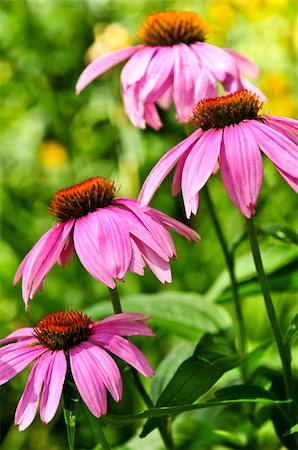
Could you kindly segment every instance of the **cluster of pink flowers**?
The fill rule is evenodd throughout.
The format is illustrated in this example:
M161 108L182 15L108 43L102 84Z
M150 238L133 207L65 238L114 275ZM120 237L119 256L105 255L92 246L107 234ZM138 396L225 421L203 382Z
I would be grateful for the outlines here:
M169 11L151 15L141 27L138 36L142 44L115 51L94 61L83 71L76 85L77 93L81 92L89 83L116 64L129 59L121 74L121 86L125 110L132 123L139 128L151 127L158 130L162 126L157 107L167 108L173 102L179 123L191 120L197 127L196 131L164 155L149 174L141 190L138 200L115 197L115 184L101 177L95 177L57 192L51 201L49 213L59 221L40 238L21 263L15 277L15 284L22 278L22 292L26 308L38 289L42 288L47 275L56 262L63 266L69 262L74 252L90 275L111 289L115 289L117 281L123 281L128 271L142 276L147 265L161 283L171 281L170 259L176 257L175 247L168 228L191 240L199 241L199 234L180 222L148 206L154 194L171 170L176 166L171 193L176 196L181 189L187 218L198 211L199 193L212 174L220 170L224 186L232 202L248 218L255 214L257 200L262 184L263 175L262 152L269 157L280 174L294 190L298 192L297 121L260 114L264 95L242 76L256 77L258 72L253 62L231 50L221 49L205 42L209 27L197 13ZM0 384L6 383L35 360L27 385L16 410L15 422L22 431L34 420L40 399L40 415L43 422L48 423L56 413L68 371L71 376L82 399L96 417L107 413L107 390L117 402L122 397L122 384L119 368L109 352L121 358L145 376L151 377L154 372L143 354L123 336L140 335L153 336L146 322L149 317L136 313L117 314L95 323L86 314L72 311L47 314L34 328L21 328L0 341L4 345L0 350ZM226 95L218 98L217 83L222 85Z

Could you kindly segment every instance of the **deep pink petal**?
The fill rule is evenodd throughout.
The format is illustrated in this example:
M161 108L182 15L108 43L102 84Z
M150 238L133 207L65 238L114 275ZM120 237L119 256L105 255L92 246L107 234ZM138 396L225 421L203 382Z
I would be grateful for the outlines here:
M260 148L271 160L276 167L291 177L297 177L298 171L298 146L293 141L288 139L282 134L266 124L253 120L255 121L250 121L250 128L254 134Z
M55 351L47 355L48 363L48 368L44 382L44 387L40 405L40 414L41 420L45 423L49 423L54 416L58 408L60 401L67 370L67 363L65 355L62 349L59 351Z
M132 238L131 242L132 246L132 257L129 269L132 272L142 276L144 275L144 269L146 265L138 248L136 244Z
M194 143L200 136L202 134L202 130L198 129L187 138L173 148L162 157L154 167L149 174L146 179L143 185L139 195L138 200L142 206L147 206L150 202L156 190L157 190L161 183L178 161L183 156L184 152L188 152L191 147Z
M98 338L98 342L102 345L107 349L122 359L133 367L145 376L150 377L154 375L154 371L145 357L141 351L133 344L126 339L119 336L111 335L102 335Z
M20 348L24 353L24 349L25 349L25 353L27 348L29 348L35 344L39 344L39 342L35 337L31 336L30 338L21 339L16 342L11 343L4 346L0 348L0 361L2 357L2 356L7 354L11 352L12 351L16 351Z
M177 196L181 189L181 183L183 170L186 158L191 150L191 146L188 152L187 150L180 158L178 162L173 176L171 192L173 196Z
M155 252L149 247L141 242L136 238L135 241L139 248L145 261L151 270L159 280L163 283L172 281L171 272L170 266L168 261L161 258L159 254Z
M247 123L241 123L237 125L224 128L224 144L222 147L220 155L220 163L223 182L228 194L235 205L246 217L250 218L255 212L255 206L262 184L263 168L261 154L256 140L251 132Z
M135 322L144 321L150 318L151 317L147 314L140 313L136 312L129 312L125 313L120 313L114 314L103 319L95 323L99 325L105 323L121 322L124 321Z
M22 396L18 404L15 414L15 425L19 425L19 430L21 431L27 428L33 421L37 411L39 399L43 383L47 375L48 368L51 363L50 352L48 351L37 361L32 370L29 377L26 387Z
M257 78L259 75L259 69L257 65L250 59L244 56L233 50L226 48L225 47L225 52L229 53L232 57L236 63L240 72L246 76L250 77L251 78Z
M7 336L4 338L0 340L0 345L1 345L7 342L15 340L28 339L32 338L34 329L30 327L25 327L27 328L22 328L15 331L11 333Z
M5 354L2 354L0 361L0 386L6 382L15 376L42 354L47 350L44 346L38 345L31 347L27 347L27 343L25 340L23 348L20 343L10 344L9 347L9 352ZM15 346L15 350L13 349L13 345Z
M83 400L93 415L99 417L106 414L107 410L107 392L103 382L100 377L97 370L97 364L92 360L90 358L86 359L88 352L84 347L82 343L74 347L69 350L70 360L70 365L72 374L77 388Z
M74 246L72 238L71 238L61 252L59 257L58 260L59 265L64 266L66 266L70 261L74 252Z
M99 250L99 243L97 237L97 226L93 219L90 222L90 217L96 213L94 212L77 220L74 229L74 237L73 235L75 249L82 264L89 273L96 279L102 282L110 288L115 288L115 282L111 274L105 268L101 259L101 253Z
M186 225L175 219L161 212L157 211L159 215L164 223L166 225L189 240L193 240L196 241L200 240L200 235L195 231Z
M96 323L92 331L92 336L98 335L100 333L106 333L117 334L123 336L140 335L153 336L154 334L145 321L150 317L144 314L136 313L122 313L120 314L116 314Z
M77 95L89 84L96 78L101 75L112 67L128 58L135 53L140 50L144 46L140 45L139 46L135 46L123 48L112 52L106 55L100 57L87 66L81 74L76 84L75 88Z
M109 391L116 402L119 402L122 397L122 381L120 372L118 367L116 363L113 359L105 350L94 344L96 337L92 334L90 337L90 342L85 342L81 344L85 351L84 356L86 363L90 363L96 366L96 376L100 378L101 382L103 382L105 386Z

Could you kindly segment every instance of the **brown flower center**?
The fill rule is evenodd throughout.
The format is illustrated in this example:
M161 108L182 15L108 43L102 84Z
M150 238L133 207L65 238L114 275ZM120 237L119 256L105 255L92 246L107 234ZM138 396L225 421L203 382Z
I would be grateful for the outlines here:
M34 332L35 336L41 344L52 350L67 350L88 339L92 331L93 323L89 317L84 313L73 311L56 311L58 312L48 314L35 325Z
M258 115L259 112L263 104L257 95L246 90L242 90L228 95L204 100L199 102L194 109L190 121L203 130L222 128L239 123L245 120L263 120L262 116Z
M137 34L137 38L146 45L151 46L169 46L181 43L190 44L197 41L205 41L206 36L209 32L209 26L199 14L187 11L166 11L155 13L150 15L141 26Z
M50 203L49 214L54 216L63 221L82 217L86 215L90 212L94 211L98 208L102 208L111 204L115 196L116 187L114 183L101 177L94 177L75 185L58 191L54 195Z

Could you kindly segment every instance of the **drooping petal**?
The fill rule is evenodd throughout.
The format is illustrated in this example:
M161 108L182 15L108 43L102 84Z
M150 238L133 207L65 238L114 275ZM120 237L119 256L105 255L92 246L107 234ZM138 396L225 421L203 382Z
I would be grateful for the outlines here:
M59 351L55 351L47 355L48 363L48 368L44 382L44 387L40 405L40 415L41 419L44 423L48 423L52 420L58 408L60 401L61 397L67 369L67 363L65 355L62 349Z
M156 211L159 215L164 223L166 225L189 240L193 240L196 241L200 240L200 235L195 231L186 225L175 219L161 212L157 211Z
M156 107L153 103L151 104L146 103L144 106L144 119L147 124L153 128L153 129L158 130L162 127L162 123Z
M133 125L139 128L144 129L146 126L146 122L144 116L145 111L145 107L139 96L140 83L138 82L133 85L122 91L123 100L124 104L124 108L126 113L130 119Z
M132 248L132 257L131 262L128 270L139 275L143 276L144 274L144 269L146 265L145 262L142 257L141 253L133 239L131 240Z
M98 248L99 244L96 237L97 231L97 226L94 230L94 221L90 222L89 217L95 213L91 213L77 220L75 225L73 238L76 252L82 264L89 273L96 279L102 282L110 288L115 288L115 282L112 276L106 269L101 259L101 254Z
M263 169L261 154L257 142L246 123L241 123L237 125L224 128L223 141L223 145L220 154L220 160L221 172L224 185L227 192L232 201L235 205L246 217L250 218L255 212L255 207L260 189L262 185Z
M0 386L15 376L42 354L46 351L45 347L41 345L37 345L32 347L27 347L27 343L28 342L24 341L24 346L17 345L21 343L16 343L15 346L16 346L15 350L11 347L9 351L1 356L0 363Z
M178 162L173 176L171 192L173 196L177 196L181 189L181 183L183 170L185 162L186 159L192 147L190 147L189 151L185 151L183 155L180 158Z
M112 52L106 55L101 56L88 65L81 74L76 84L75 88L77 95L89 84L96 78L108 70L112 67L128 58L135 53L140 50L144 46L141 45L137 46L133 46L120 49Z
M216 97L218 94L218 90L216 81L213 75L207 70L203 67L200 70L199 74L197 77L195 84L194 96L195 100L195 104L204 99Z
M182 175L182 190L183 198L187 198L187 196L193 197L202 188L209 178L218 159L222 138L222 130L209 129L204 133L193 147L185 162Z
M199 66L198 61L191 49L185 43L180 43L180 44L173 46L175 61L174 68L173 91L173 99L176 109L178 121L183 123L188 121L195 103L195 87L199 73Z
M262 102L266 102L267 100L267 98L262 91L258 88L252 83L243 77L241 77L240 76L243 87L243 89L245 89L258 96L260 101Z
M291 140L287 139L284 135L264 123L256 121L250 121L250 128L254 134L260 148L271 160L278 170L280 170L291 177L296 178L298 173L298 150L297 139L296 144Z
M267 124L288 139L290 139L293 143L297 145L298 125L298 121L293 119L284 118L275 116L271 116L263 115L265 119Z
M154 371L145 357L141 351L133 344L126 339L119 336L106 334L106 335L101 334L97 341L108 350L116 355L122 359L133 367L145 376L150 377L154 375Z
M173 148L163 156L153 168L147 177L143 185L139 195L138 200L142 206L147 206L150 202L156 190L157 190L161 183L185 152L190 150L194 143L202 134L202 130L198 129L187 138Z
M173 85L171 84L168 88L162 95L157 102L160 107L164 109L168 109L173 99Z
M128 312L126 313L120 313L114 314L103 319L95 323L98 324L109 323L120 322L124 321L125 322L127 321L136 323L141 321L142 322L149 319L151 317L147 314L146 314L135 312Z
M224 48L225 52L229 53L232 57L236 63L240 72L246 76L250 77L251 78L257 78L259 75L259 69L257 65L250 59L235 51L227 48Z
M69 239L69 241L66 245L61 252L59 257L58 260L58 264L62 266L63 267L67 265L70 261L74 252L74 247L73 240L71 239Z
M97 345L93 345L97 338L92 334L90 337L90 342L85 342L81 344L85 351L84 356L86 363L90 363L96 366L96 376L100 378L101 381L109 391L116 402L119 402L122 397L122 381L120 372L118 367L116 363L110 355L104 350Z
M30 374L26 387L22 396L18 404L15 414L15 425L19 425L19 430L22 431L28 427L33 421L37 411L39 399L43 383L47 375L47 372L51 363L50 354L48 350L36 363L33 368Z
M121 72L121 84L124 91L138 82L142 80L146 73L149 64L151 60L157 51L157 47L145 47L137 49L139 50L133 54L123 68Z
M72 374L77 388L83 400L93 415L99 417L106 414L107 410L107 392L103 382L100 377L97 371L97 364L89 359L87 361L86 358L87 351L82 344L80 344L70 349L69 353L70 357L70 365Z
M159 280L163 283L172 281L171 271L170 266L168 261L161 258L159 254L155 252L149 247L142 242L135 238L135 241L145 261L151 270Z
M6 354L12 352L10 351L17 352L19 348L24 353L26 353L27 348L29 348L35 344L38 344L39 342L35 337L31 336L31 338L21 339L19 341L8 344L0 348L0 361L2 357L2 356Z
M11 333L7 336L4 338L0 340L0 345L1 345L10 341L19 340L29 339L32 338L34 329L30 327L25 327L27 328L22 328L15 331Z
M154 334L145 321L149 317L143 314L135 313L123 313L121 314L116 314L101 321L96 323L92 331L92 339L96 336L101 333L109 333L124 336L142 335L147 336L153 336Z

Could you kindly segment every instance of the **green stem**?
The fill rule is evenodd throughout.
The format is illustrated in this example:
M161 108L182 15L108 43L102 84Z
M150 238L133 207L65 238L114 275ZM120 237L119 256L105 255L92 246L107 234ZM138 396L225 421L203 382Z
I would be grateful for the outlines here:
M76 389L72 382L67 378L64 386L63 395L63 410L66 427L67 431L67 435L69 450L74 450L75 438L76 414L75 412L78 401Z
M242 355L245 353L246 347L246 329L241 307L241 304L238 292L237 283L235 274L234 261L233 257L229 249L224 235L219 221L216 214L215 209L206 184L204 190L205 197L206 203L208 209L222 249L226 263L229 274L231 285L233 299L236 313L237 321L237 330L239 350Z
M130 368L132 378L137 389L144 402L148 408L153 408L154 405L150 397L146 391L139 376L138 372L134 369ZM174 449L174 445L171 433L171 431L165 422L159 426L159 431L166 448L169 449ZM117 287L113 289L108 288L113 308L115 314L122 313L122 309L118 292Z
M99 420L93 416L87 408L86 407L86 412L92 428L96 437L98 441L98 443L93 450L97 449L110 450L111 448L105 436L104 432L103 427Z
M281 360L283 371L286 394L288 399L292 399L293 397L292 378L290 356L286 350L274 307L269 289L267 280L262 261L253 217L250 219L246 219L247 231L259 281L261 289L264 299L268 316ZM293 417L293 425L295 421Z

